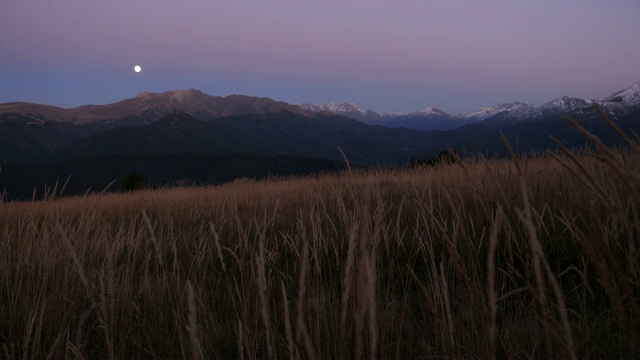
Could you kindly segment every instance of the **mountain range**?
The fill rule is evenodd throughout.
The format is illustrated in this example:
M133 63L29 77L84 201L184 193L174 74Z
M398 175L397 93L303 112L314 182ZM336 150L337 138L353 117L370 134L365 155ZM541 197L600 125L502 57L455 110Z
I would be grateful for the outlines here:
M380 114L354 103L333 103L326 105L313 105L307 103L300 105L304 110L316 112L326 111L347 116L371 125L381 125L389 127L405 127L424 131L439 130L451 130L469 124L480 123L493 127L508 127L524 121L529 121L588 108L597 103L601 107L614 119L627 115L640 105L640 81L628 88L615 93L609 96L593 99L574 98L566 96L541 104L528 104L520 102L504 103L489 107L484 107L472 112L452 115L434 107L427 107L426 109L407 114L400 113Z
M354 104L296 105L265 98L240 95L221 97L208 95L194 89L154 93L144 92L132 98L105 105L88 105L67 109L46 105L17 102L0 104L0 193L7 190L10 199L31 198L34 189L72 175L67 194L83 193L90 187L97 189L114 180L118 181L136 168L155 186L186 179L201 183L217 183L240 177L282 176L321 171L337 171L344 167L343 152L354 166L401 166L413 158L427 158L451 147L466 157L481 153L487 156L506 154L500 131L517 144L521 152L555 147L547 136L552 135L570 146L582 146L587 142L560 118L563 113L570 116L611 145L619 143L620 138L599 119L592 104L597 103L622 129L640 132L640 82L628 88L599 99L560 98L541 105L530 105L516 102L483 108L468 114L451 115L433 107L410 114L379 114Z
M325 105L316 105L308 103L296 105L267 98L242 95L231 95L226 97L212 96L195 89L169 91L161 93L144 92L134 97L110 104L102 105L87 105L66 109L53 106L21 102L0 103L0 114L18 114L29 117L35 122L54 121L78 124L88 124L95 129L109 129L127 125L139 125L150 124L171 113L184 112L204 121L209 121L227 116L276 113L284 110L299 114L331 113L341 115L371 125L380 125L388 127L404 127L412 129L428 131L435 130L450 130L469 124L479 123L493 127L507 127L523 121L529 121L592 107L595 102L614 118L627 115L640 105L640 81L627 88L605 97L590 99L574 98L566 96L541 104L528 104L520 102L504 103L489 107L484 107L472 112L451 115L435 107L429 107L409 114L399 113L380 114L354 103L332 103Z

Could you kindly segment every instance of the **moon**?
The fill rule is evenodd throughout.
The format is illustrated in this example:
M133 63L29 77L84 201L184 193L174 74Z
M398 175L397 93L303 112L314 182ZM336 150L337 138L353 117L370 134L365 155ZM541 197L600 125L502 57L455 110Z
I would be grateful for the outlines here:
M134 66L134 71L137 73L141 72L142 69L141 66L137 65Z

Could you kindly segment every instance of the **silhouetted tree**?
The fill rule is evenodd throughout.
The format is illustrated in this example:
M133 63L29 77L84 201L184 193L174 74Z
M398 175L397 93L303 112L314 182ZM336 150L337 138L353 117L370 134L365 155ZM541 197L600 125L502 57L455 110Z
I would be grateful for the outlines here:
M428 167L426 166L434 167L440 165L446 165L455 163L460 157L456 150L449 151L445 150L440 152L437 157L423 160L424 159L419 159L411 158L409 163L409 167L413 168L422 167Z
M127 177L123 179L123 185L122 187L123 191L135 191L143 189L145 186L145 180L143 176L137 172L133 172L132 174Z

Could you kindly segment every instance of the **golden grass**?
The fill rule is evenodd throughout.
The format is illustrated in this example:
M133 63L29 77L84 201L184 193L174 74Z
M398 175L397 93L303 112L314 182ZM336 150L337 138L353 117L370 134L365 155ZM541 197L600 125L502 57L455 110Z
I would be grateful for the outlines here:
M560 153L513 160L479 160L423 170L352 171L342 174L260 182L241 180L221 187L168 189L59 199L43 202L7 203L0 205L0 339L2 356L9 358L301 358L533 357L544 358L628 357L638 353L640 336L640 215L640 154L635 150L599 149L599 153Z

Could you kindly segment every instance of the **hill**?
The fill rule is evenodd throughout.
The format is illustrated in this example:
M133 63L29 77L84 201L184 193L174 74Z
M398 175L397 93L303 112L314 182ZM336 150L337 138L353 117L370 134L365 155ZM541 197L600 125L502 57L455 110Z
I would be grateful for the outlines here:
M140 155L127 154L68 159L36 164L4 165L0 167L0 193L5 201L43 199L48 197L82 195L88 192L117 192L123 189L123 179L136 172L143 176L147 187L154 188L169 186L222 184L239 178L260 179L340 172L346 168L344 162L307 158L296 156L263 156L248 154L240 154L220 156L206 156L187 153L188 154Z

